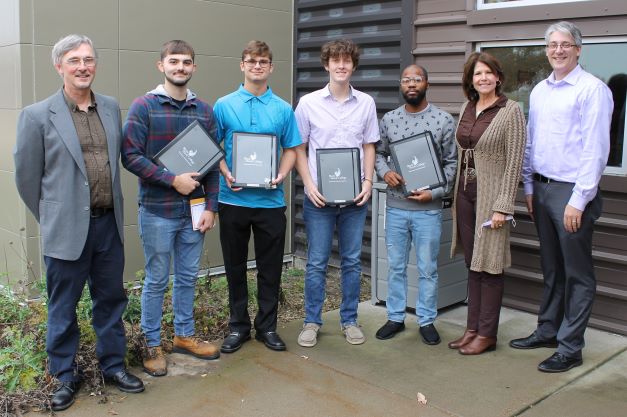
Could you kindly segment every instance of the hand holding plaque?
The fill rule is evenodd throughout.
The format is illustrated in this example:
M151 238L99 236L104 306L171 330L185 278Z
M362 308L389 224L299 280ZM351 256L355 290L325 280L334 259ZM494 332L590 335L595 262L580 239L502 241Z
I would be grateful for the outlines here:
M397 169L404 180L401 185L405 194L410 196L414 190L430 190L444 185L446 181L439 157L435 149L431 132L426 131L417 135L396 141L389 144L391 154Z

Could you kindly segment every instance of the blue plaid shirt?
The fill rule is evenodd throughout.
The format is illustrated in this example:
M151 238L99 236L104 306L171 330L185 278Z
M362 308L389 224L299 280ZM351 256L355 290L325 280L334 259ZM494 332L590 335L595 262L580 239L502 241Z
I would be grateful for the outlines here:
M197 119L212 137L216 138L216 128L212 108L189 90L186 101L181 104L170 97L161 85L154 90L134 100L129 109L123 132L124 136L121 157L124 167L139 178L138 203L152 214L167 218L190 217L189 198L177 192L172 186L175 176L153 161L155 155L189 125ZM219 173L217 165L201 181L205 191L206 210L217 211Z

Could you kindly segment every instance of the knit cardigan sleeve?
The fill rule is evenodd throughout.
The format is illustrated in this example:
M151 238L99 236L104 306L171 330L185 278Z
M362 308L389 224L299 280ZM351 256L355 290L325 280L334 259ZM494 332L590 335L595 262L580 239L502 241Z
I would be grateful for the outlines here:
M505 134L506 138L505 147L505 168L500 189L492 208L493 211L508 214L514 214L514 204L519 182L526 141L526 132L524 115L519 105L515 101L509 100L507 107L508 113L506 119Z

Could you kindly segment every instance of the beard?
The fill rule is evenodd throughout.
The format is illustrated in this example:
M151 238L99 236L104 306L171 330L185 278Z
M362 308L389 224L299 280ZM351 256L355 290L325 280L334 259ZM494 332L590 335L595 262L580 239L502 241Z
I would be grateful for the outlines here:
M184 86L190 81L191 77L191 74L188 74L188 77L184 79L175 79L167 75L165 77L171 84L180 87Z
M426 94L426 91L417 89L416 91L415 89L416 95L415 97L409 97L407 93L403 92L402 95L406 103L413 106L417 106L420 105L425 98Z

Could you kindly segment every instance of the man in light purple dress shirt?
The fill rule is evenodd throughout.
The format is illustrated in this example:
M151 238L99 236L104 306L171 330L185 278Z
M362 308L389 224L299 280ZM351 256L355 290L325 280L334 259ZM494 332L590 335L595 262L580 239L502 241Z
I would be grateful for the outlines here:
M523 179L528 211L534 220L540 241L541 264L544 277L544 290L535 333L525 338L511 340L510 346L519 349L530 349L542 347L557 347L557 351L537 366L541 372L563 372L582 364L582 350L584 346L584 334L590 315L596 287L592 255L592 238L594 222L600 216L602 203L598 185L608 160L610 123L613 106L611 91L603 82L582 69L577 60L581 53L582 39L580 30L570 22L559 22L550 26L545 33L546 54L553 71L549 77L538 84L531 92L527 143L523 168Z
M360 291L362 237L367 213L367 204L371 194L375 155L375 143L379 141L379 131L375 104L372 97L353 88L350 84L350 79L359 62L359 48L349 39L340 39L324 43L321 52L321 61L329 75L329 82L325 87L302 97L295 111L297 123L303 143L297 150L296 167L303 180L307 197L304 203L304 218L307 234L308 249L305 279L305 324L298 338L299 345L312 348L317 342L317 335L322 323L321 312L325 297L326 276L334 231L337 227L341 266L342 302L340 308L340 325L349 344L364 344L365 338L357 322L357 309ZM316 150L320 148L354 148L360 148L362 191L356 197L353 204L342 206L327 206L324 198L317 188Z

